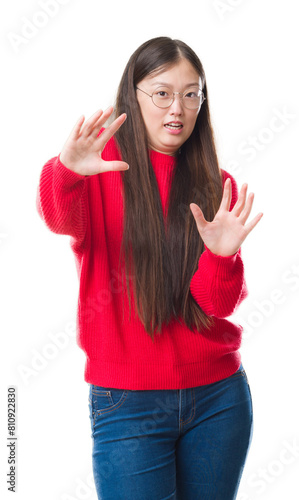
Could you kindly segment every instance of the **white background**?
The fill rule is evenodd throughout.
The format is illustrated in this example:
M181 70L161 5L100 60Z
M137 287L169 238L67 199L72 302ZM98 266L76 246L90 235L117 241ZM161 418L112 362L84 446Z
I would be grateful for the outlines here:
M18 498L34 500L97 500L91 473L91 436L88 408L88 386L84 381L84 354L76 344L74 327L76 315L78 279L68 236L58 236L48 230L37 214L35 200L40 171L46 161L59 153L72 127L82 113L88 118L98 109L113 104L120 77L132 52L147 39L162 35L182 39L198 53L206 72L212 116L221 167L229 171L240 186L244 181L255 194L253 215L263 210L265 216L244 243L243 252L249 295L232 319L244 325L244 337L241 349L243 364L249 380L254 404L254 433L237 500L294 500L299 498L298 477L299 454L298 369L298 312L299 278L298 225L298 21L296 0L191 0L184 2L152 0L144 3L139 0L118 2L67 0L14 0L1 7L1 130L0 243L1 365L0 498L11 498L6 486L7 462L7 386L17 385L18 398ZM46 14L42 4L52 5L52 16ZM248 146L253 136L257 146Z

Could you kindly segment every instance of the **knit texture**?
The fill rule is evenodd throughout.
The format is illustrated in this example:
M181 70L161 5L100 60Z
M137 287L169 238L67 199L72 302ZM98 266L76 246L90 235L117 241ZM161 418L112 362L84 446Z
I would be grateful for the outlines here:
M207 247L200 257L197 269L190 282L190 292L204 312L214 317L215 324L212 329L194 333L185 325L174 319L157 334L153 342L139 319L134 306L130 317L125 284L121 279L119 260L123 228L123 186L120 172L105 172L91 176L78 175L62 164L59 155L47 161L41 172L37 197L37 210L48 228L55 233L71 235L70 245L74 253L79 280L79 290L77 316L77 343L86 355L86 360L84 377L86 382L104 387L134 390L173 389L183 389L212 383L231 375L240 367L241 359L239 350L241 343L242 327L226 319L238 306L247 295L243 264L240 249L235 255L227 257L215 256ZM157 181L164 214L166 213L172 173L175 167L175 157L152 151L150 157ZM113 137L107 144L102 154L103 160L119 160L120 156ZM231 210L238 197L236 182L230 174L222 170L223 182L230 176L232 183L232 193Z

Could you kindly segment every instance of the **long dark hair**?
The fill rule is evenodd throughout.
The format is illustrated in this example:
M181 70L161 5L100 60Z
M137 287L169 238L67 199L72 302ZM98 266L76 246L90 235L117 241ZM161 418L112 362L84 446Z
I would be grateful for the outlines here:
M217 157L209 110L209 105L205 74L200 60L191 48L180 40L173 40L167 37L158 37L145 42L133 54L129 60L122 77L118 90L115 111L116 117L125 112L127 119L115 136L123 160L130 164L130 169L122 172L124 203L124 227L121 252L125 261L126 282L131 313L129 277L133 278L133 290L137 313L152 341L156 332L161 333L161 327L174 319L186 325L193 331L212 327L213 319L205 314L190 293L190 281L197 268L199 258L204 249L203 242L198 232L189 204L193 202L199 205L208 221L212 220L220 205L222 194L222 179ZM206 98L199 112L192 134L183 145L177 157L170 190L166 224L165 229L163 212L155 174L151 164L146 130L136 95L136 87L141 80L155 71L163 71L179 62L183 58L187 59L199 74L203 85L202 89Z

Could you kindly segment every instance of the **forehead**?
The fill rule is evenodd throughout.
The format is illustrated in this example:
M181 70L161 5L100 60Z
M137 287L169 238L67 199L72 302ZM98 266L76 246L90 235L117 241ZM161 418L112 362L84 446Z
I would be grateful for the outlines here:
M186 87L192 85L199 85L201 88L201 79L199 74L190 62L185 59L182 59L177 63L169 68L155 71L154 73L149 75L144 79L151 87L159 85L167 85L171 87Z

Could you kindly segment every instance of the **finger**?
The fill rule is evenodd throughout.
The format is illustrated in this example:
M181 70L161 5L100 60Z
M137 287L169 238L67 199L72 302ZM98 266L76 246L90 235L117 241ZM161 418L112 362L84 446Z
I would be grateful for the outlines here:
M246 234L247 235L251 232L261 219L263 217L263 213L259 213L254 219L245 226Z
M124 112L123 114L119 116L116 120L114 120L110 126L106 128L103 132L98 138L98 148L103 149L105 145L125 121L127 117L127 116Z
M100 109L89 118L84 127L82 130L82 136L86 137L90 136L90 135L94 129L95 125L99 125L99 121L102 124L106 121L111 114L113 110L112 105L103 112L103 111L104 110Z
M230 178L227 178L224 185L222 198L219 210L226 210L228 211L230 207L232 194L231 182Z
M242 224L245 224L249 216L253 205L254 197L254 193L250 193L247 200L245 205L239 216L239 219Z
M102 164L103 165L102 172L107 171L119 171L126 170L130 167L129 166L126 162L120 161L103 161Z
M94 138L97 138L99 135L100 130L104 125L105 123L112 114L113 112L113 108L111 105L103 114L94 125L94 127L91 134Z
M74 140L77 139L80 133L81 128L85 118L84 115L81 115L79 119L78 119L69 136L69 138Z
M247 192L248 184L243 184L239 194L238 199L232 210L232 212L234 215L238 217L241 213L244 208L244 204L245 206Z
M207 224L208 224L207 221L206 221L202 211L199 206L194 203L191 203L189 206L193 215L199 232L203 231Z

